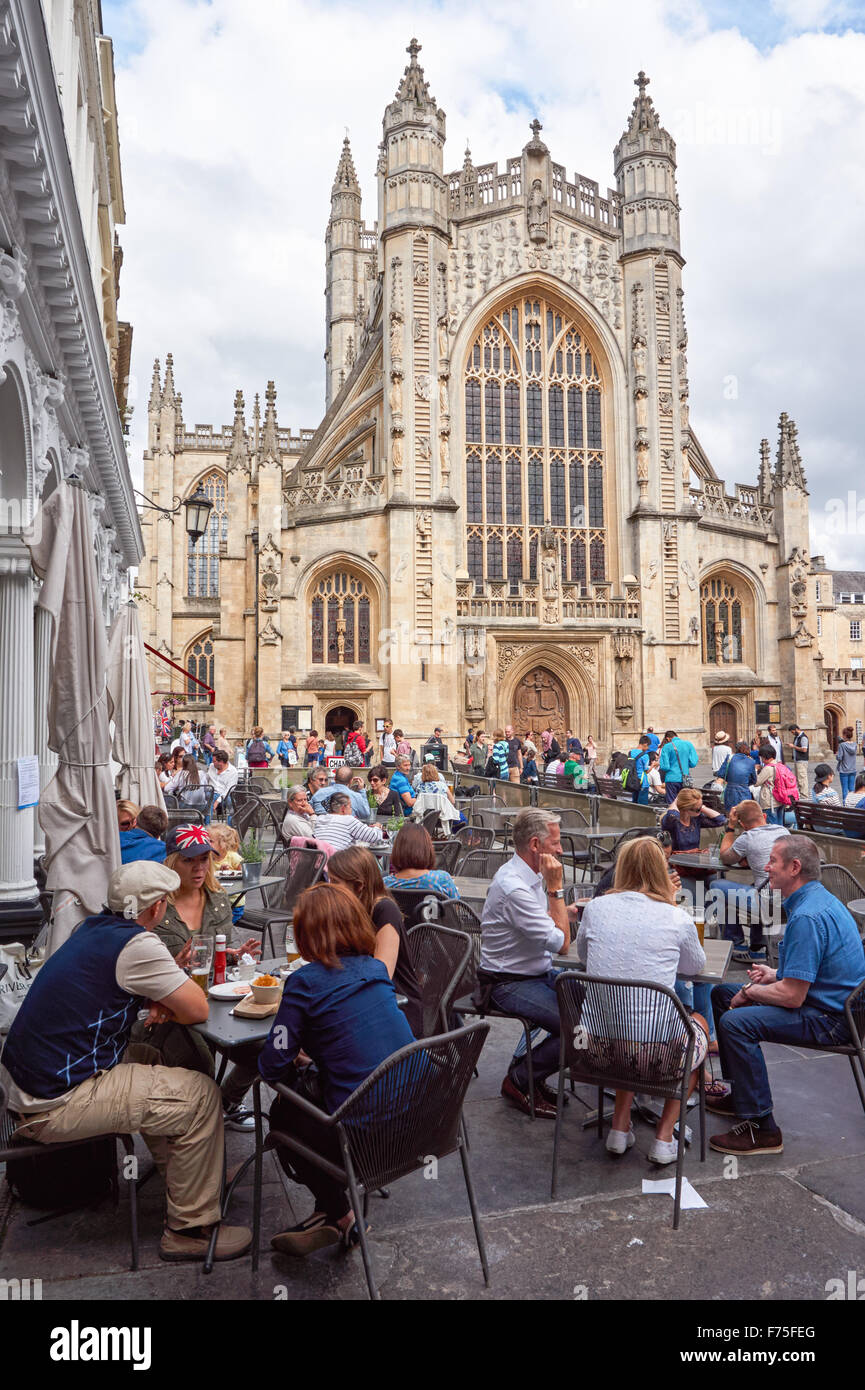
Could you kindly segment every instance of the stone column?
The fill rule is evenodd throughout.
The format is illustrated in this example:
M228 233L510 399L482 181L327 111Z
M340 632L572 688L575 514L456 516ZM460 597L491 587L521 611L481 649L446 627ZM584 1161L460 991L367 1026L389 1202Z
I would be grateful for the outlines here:
M33 873L34 809L17 810L17 758L35 754L34 723L34 634L33 589L29 554L17 538L3 537L0 541L0 918L11 916L20 908L31 909L38 896Z
M40 795L51 780L58 764L57 755L48 747L48 709L51 681L52 618L45 609L36 607L34 615L35 681L35 749L40 763ZM34 853L38 856L45 852L45 838L37 814L34 818Z

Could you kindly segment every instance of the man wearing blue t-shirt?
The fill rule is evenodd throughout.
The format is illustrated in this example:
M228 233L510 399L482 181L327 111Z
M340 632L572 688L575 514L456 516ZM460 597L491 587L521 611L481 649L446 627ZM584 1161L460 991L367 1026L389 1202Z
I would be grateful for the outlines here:
M401 755L396 757L396 769L389 780L389 789L394 792L402 800L405 815L410 812L414 805L416 798L408 777L411 767L411 759Z
M737 1119L731 1131L711 1137L710 1146L718 1152L743 1156L782 1153L784 1140L772 1114L772 1097L760 1042L769 1041L794 1045L801 1042L831 1046L849 1044L850 1037L843 1006L850 993L865 980L865 955L856 924L846 907L820 884L819 850L805 835L790 835L777 838L766 865L771 888L780 892L787 915L786 931L779 948L778 971L758 963L749 970L750 983L741 989L727 984L714 987L712 999L723 1076L733 1083L732 1094L706 1103L709 1111Z
M667 730L660 748L659 771L664 784L666 804L671 805L675 800L692 768L698 764L698 757L695 747L691 742L680 737L672 730Z

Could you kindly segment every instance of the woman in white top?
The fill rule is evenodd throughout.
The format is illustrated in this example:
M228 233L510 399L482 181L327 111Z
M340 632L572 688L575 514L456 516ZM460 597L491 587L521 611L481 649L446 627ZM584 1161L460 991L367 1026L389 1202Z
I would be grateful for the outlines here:
M693 920L675 904L675 893L661 846L653 839L639 838L623 845L618 855L613 889L603 897L592 900L585 908L577 938L577 954L591 976L656 982L673 989L677 975L695 975L706 963ZM666 1100L648 1158L660 1165L676 1161L678 1144L672 1135L679 1111L679 1099ZM630 1120L633 1092L617 1091L612 1126L605 1145L611 1153L622 1154L636 1142ZM708 1027L703 1017L694 1012L695 1042L690 1092L696 1083L697 1070L708 1051ZM643 1019L633 1016L633 1040L639 1042Z
M593 737L589 735L584 748L586 764L590 769L597 760L598 754L597 748Z

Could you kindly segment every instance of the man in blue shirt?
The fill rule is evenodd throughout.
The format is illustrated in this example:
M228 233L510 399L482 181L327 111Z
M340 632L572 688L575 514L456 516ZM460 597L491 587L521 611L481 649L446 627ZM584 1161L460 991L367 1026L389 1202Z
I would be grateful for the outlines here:
M649 741L648 736L644 734L639 737L639 747L629 749L629 756L634 762L634 774L629 774L627 787L632 793L633 803L648 804L649 786L646 774L649 766Z
M684 783L684 778L698 762L698 756L694 745L687 740L680 738L673 730L667 730L660 751L659 770L665 786L666 805L672 805Z
M390 778L389 787L402 801L404 809L404 814L410 812L414 805L416 798L408 775L411 768L411 759L403 755L399 755L396 759L396 769Z
M717 1152L744 1156L783 1152L783 1138L772 1114L772 1097L760 1042L767 1041L790 1044L801 1042L830 1046L849 1044L850 1036L843 1008L849 993L865 980L865 955L854 919L843 904L821 885L818 848L804 835L790 835L777 838L767 864L770 887L780 892L787 915L786 933L780 945L778 971L758 963L749 970L750 983L743 988L725 984L714 987L712 998L723 1076L732 1082L733 1092L719 1100L706 1099L709 1111L738 1119L729 1132L713 1136L709 1144Z
M660 740L658 736L654 731L653 726L648 726L646 730L646 734L649 740L649 752L651 753L657 751L660 745Z
M311 802L314 813L320 815L327 812L330 799L336 791L346 792L351 801L352 814L366 823L372 820L372 811L365 793L351 789L349 783L356 774L352 768L344 766L336 769L334 785L323 786L312 795Z

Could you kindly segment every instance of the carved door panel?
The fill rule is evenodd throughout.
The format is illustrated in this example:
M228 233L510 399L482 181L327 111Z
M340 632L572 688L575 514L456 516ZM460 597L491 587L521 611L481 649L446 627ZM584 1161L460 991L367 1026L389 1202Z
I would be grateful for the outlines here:
M734 706L726 701L718 701L710 708L710 725L709 729L710 741L713 745L716 733L724 730L729 736L729 747L734 750L738 738L737 729L737 714Z
M539 734L548 726L552 729L563 749L566 729L570 726L568 699L560 682L545 668L539 666L527 673L514 691L511 721L517 734L524 735L526 731L535 731Z

